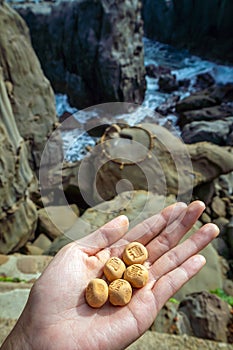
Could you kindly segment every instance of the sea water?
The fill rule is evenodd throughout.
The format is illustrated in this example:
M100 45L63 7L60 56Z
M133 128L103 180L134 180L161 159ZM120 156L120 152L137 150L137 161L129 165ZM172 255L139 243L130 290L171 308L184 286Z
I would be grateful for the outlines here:
M233 83L233 67L219 64L210 61L204 60L197 56L192 55L186 50L179 50L169 45L160 43L146 38L144 38L144 58L145 66L151 64L158 66L169 68L176 77L178 81L186 79L190 81L188 88L184 90L179 90L169 93L159 92L158 79L146 76L147 87L144 100L141 107L134 112L121 115L116 115L114 119L126 120L129 125L135 125L142 122L147 116L154 116L154 110L173 96L178 96L182 99L195 91L195 84L197 75L201 74L208 73L214 78L217 84L222 84ZM63 131L62 135L64 146L65 159L72 162L82 159L88 152L87 148L95 145L96 139L88 135L84 128L85 123L90 119L97 117L95 109L91 112L79 111L69 105L67 95L56 94L56 107L58 118L66 111L70 113L76 118L80 125L79 129L68 131ZM176 120L176 115L170 114L165 117L161 116L155 121L162 126L169 122L171 130L177 131Z

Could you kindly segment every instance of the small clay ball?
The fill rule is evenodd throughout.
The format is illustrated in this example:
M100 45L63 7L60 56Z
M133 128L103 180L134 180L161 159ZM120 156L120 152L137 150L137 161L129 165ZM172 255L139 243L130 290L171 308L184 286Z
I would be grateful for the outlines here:
M107 283L104 280L97 278L90 281L86 289L85 297L88 304L90 306L94 308L99 308L105 304L108 298L108 287Z
M138 242L132 242L126 246L123 253L123 258L124 262L128 265L137 264L143 264L146 260L148 257L148 252L145 246Z
M124 263L120 258L116 257L111 257L106 263L104 267L104 274L108 280L109 281L111 282L117 279L120 279L122 276L126 268L125 264Z
M133 287L137 288L141 288L147 284L149 277L148 269L147 271L146 267L140 264L133 264L135 265L130 265L126 270L124 274L124 279L128 281Z
M132 288L129 282L123 279L117 279L110 283L109 288L109 302L115 306L123 306L127 304L128 304L131 299L132 295Z

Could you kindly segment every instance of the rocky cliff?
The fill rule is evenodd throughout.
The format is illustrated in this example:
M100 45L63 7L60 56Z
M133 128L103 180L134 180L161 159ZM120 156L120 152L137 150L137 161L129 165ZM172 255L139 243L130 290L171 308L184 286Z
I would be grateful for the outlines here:
M51 5L47 3L21 5L17 9L29 25L33 45L46 75L51 82L56 92L68 94L70 103L78 108L82 108L99 103L118 101L141 103L144 97L145 86L142 37L143 33L141 15L141 5L139 0L118 1L102 0L98 1L86 0L68 2L62 2Z
M33 235L36 226L37 216L36 209L29 197L30 191L30 187L34 179L33 174L28 163L28 152L24 141L20 135L17 128L12 111L11 105L8 98L5 85L3 79L2 68L0 71L0 253L6 253L18 249L25 244L28 239Z
M172 0L168 1L164 0L143 0L143 13L145 36L180 47L185 47L192 50L201 55L214 59L219 59L223 61L233 62L232 48L233 44L232 32L233 28L232 16L233 12L233 4L231 0L221 0L223 1L214 0L210 1L206 0Z
M32 47L27 26L20 16L4 2L0 6L0 65L3 69L3 76L6 86L9 99L13 112L14 117L20 134L27 143L29 150L28 155L31 167L36 170L39 168L40 161L40 157L47 139L52 131L57 120L56 116L53 91L49 82L45 77L41 69L40 64Z

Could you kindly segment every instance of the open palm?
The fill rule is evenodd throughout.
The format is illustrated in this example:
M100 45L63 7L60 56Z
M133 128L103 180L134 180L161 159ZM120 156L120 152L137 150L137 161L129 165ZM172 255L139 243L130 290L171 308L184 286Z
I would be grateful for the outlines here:
M128 232L128 220L124 215L113 220L89 236L65 246L55 257L33 287L28 302L16 328L24 332L24 336L30 349L61 350L74 350L78 349L87 350L91 348L105 350L123 349L135 340L147 330L155 319L158 312L169 298L178 291L180 287L197 273L205 263L205 259L201 256L196 254L206 246L218 233L218 228L212 224L205 225L184 242L177 245L186 232L191 228L204 209L203 202L196 201L187 206L183 203L178 203L166 208L160 213L146 220ZM127 306L121 307L112 306L108 301L101 309L93 309L85 303L85 289L90 279L103 276L103 267L108 258L112 256L121 256L126 243L136 240L144 244L148 249L149 257L146 263L149 269L149 283L144 287L134 292L131 301Z

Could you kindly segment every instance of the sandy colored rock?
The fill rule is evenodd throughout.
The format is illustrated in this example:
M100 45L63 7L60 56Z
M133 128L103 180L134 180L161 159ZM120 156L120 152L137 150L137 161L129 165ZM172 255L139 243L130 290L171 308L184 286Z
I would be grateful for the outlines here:
M128 266L124 274L124 279L128 281L134 288L141 288L145 286L148 281L149 277L149 275L148 271L146 267L140 264L135 264Z
M73 210L68 206L49 206L39 210L38 213L38 225L37 232L41 232L46 234L49 238L54 239L59 236L63 233L69 230L69 228L73 226L77 218L77 216Z
M212 181L220 175L231 172L233 168L233 151L231 147L221 147L208 142L200 142L190 145L186 145L177 137L163 127L152 123L144 123L131 127L124 127L117 137L117 146L113 146L112 140L108 138L107 131L104 137L101 146L95 147L92 151L82 162L82 168L88 176L82 176L78 185L81 192L84 193L88 203L92 206L103 201L107 201L115 197L117 193L123 192L134 189L148 191L163 195L172 194L182 198L183 201L188 202L190 201L193 189L197 186ZM125 139L124 134L127 134L132 139L131 144ZM124 161L126 159L130 160L130 164Z
M0 238L0 253L7 254L10 252L15 251L24 246L28 239L32 238L36 227L37 216L36 207L30 199L31 186L35 179L28 162L28 154L26 145L19 133L14 117L9 99L7 95L6 88L4 83L2 69L0 68L0 96L1 100L0 107L0 161L1 165L0 176L0 229L1 233ZM2 8L0 4L0 17ZM1 67L1 57L0 59L0 65ZM1 48L1 39L0 46Z
M25 248L25 251L27 255L41 255L43 254L43 250L40 248L36 246L34 246L30 243L27 243L24 248Z
M102 279L97 278L92 280L91 280L86 288L85 295L88 305L94 308L99 308L103 306L106 302L108 298L108 286L106 282Z
M5 255L1 254L0 255L0 265L4 264L5 263L9 260L9 257Z
M116 257L111 257L106 263L103 270L106 278L111 282L114 280L119 279L121 278L126 268L125 264L124 263L120 258Z
M29 152L27 156L33 169L38 170L40 163L40 157L45 144L57 121L54 100L54 95L50 84L43 74L39 61L32 47L30 38L29 31L24 21L6 2L0 3L0 18L1 16L0 31L1 35L0 42L0 65L3 69L4 80L7 81L8 94L17 126L20 134L27 142ZM57 149L53 149L58 153L58 144Z
M41 273L53 258L46 256L19 256L17 260L17 268L22 272L26 274L32 274Z
M122 258L126 265L138 264L142 264L146 261L148 257L148 253L146 247L141 244L142 243L136 242L132 242L126 246L124 250Z
M171 349L178 350L233 350L233 345L224 343L201 339L195 337L191 337L187 335L182 335L182 336L163 334L155 332L148 331L131 345L126 350L156 350L154 349L165 350Z
M215 216L220 217L225 217L226 215L226 206L225 202L220 198L221 197L215 196L212 201L211 206L212 209Z
M49 248L52 242L51 241L45 234L41 233L36 239L33 243L32 245L39 248L43 251Z
M112 305L117 306L124 306L130 302L132 295L132 288L129 282L123 279L117 279L110 283L109 288L109 300Z

